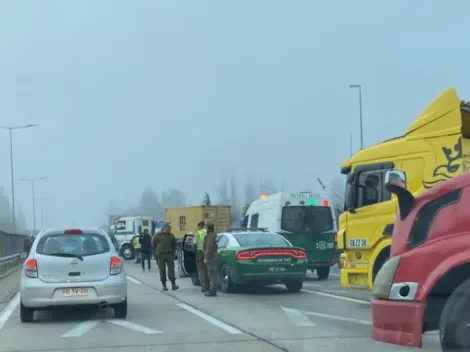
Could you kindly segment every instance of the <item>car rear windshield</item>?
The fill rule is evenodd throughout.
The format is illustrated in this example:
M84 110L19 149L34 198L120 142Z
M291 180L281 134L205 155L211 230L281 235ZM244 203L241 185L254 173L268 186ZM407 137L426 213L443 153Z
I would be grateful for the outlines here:
M276 234L264 233L245 233L243 234L234 234L235 239L237 240L241 247L253 247L260 246L258 247L269 246L291 246L282 236Z
M324 206L286 206L282 208L281 225L281 229L285 231L297 233L321 233L333 230L334 226L332 214L330 207Z
M102 234L89 233L84 233L82 234L52 234L44 236L39 240L36 252L42 255L68 255L66 254L81 256L90 256L109 252L110 248L108 240Z

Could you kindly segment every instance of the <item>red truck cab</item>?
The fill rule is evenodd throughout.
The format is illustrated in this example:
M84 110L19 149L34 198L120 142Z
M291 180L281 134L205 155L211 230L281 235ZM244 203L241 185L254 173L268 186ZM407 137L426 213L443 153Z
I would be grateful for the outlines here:
M439 330L442 351L470 351L470 173L466 173L437 185L415 198L406 188L406 175L403 171L391 170L385 174L386 189L397 196L399 209L394 227L390 258L383 266L377 275L373 288L372 313L373 326L372 331L372 338L379 341L414 347L422 347L422 334L427 331Z

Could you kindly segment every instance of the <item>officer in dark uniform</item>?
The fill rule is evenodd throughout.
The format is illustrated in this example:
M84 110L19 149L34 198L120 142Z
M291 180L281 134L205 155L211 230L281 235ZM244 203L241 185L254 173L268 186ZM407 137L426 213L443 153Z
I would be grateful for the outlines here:
M175 271L174 258L177 247L176 238L171 232L171 225L168 221L164 226L160 233L154 236L152 240L152 246L157 256L158 266L161 280L164 292L168 290L166 283L167 279L166 274L166 268L168 268L168 277L172 285L172 290L176 290L180 287L176 285L175 280Z
M217 248L215 228L213 223L207 223L207 233L204 239L203 252L204 250L204 262L206 265L207 271L207 275L209 282L209 289L205 292L205 296L212 297L217 295L217 286L219 282L219 277L217 265Z

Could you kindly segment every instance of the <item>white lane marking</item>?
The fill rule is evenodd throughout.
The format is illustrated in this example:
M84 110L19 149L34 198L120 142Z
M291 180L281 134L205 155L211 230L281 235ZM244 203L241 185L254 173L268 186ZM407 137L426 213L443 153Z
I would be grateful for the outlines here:
M310 315L318 317L324 318L341 321L348 322L365 325L372 325L372 322L364 320L361 320L353 318L344 317L333 315L322 313L310 312L306 312L305 310L304 314Z
M312 284L308 282L304 282L304 286L314 287L318 287L320 288L324 287L324 285L318 284Z
M234 327L223 322L201 311L186 304L182 303L177 305L180 306L180 307L197 316L206 321L227 332L231 334L243 334L243 332Z
M281 307L281 308L284 312L294 324L294 325L299 326L309 326L313 327L316 326L303 312L297 309L296 309Z
M137 324L127 321L123 320L119 320L109 319L110 320L106 320L106 322L132 330L146 334L158 334L163 332L153 329Z
M367 304L370 305L371 303L370 301L357 299L343 296L340 296L335 294L331 294L324 292L315 291L306 289L303 289L302 292L306 292L308 293L327 297L346 301L363 304Z
M326 289L324 290L323 291L323 292L335 294L335 293L339 294L337 293L343 294L349 292L345 290L332 290Z
M80 337L92 329L101 322L99 320L95 320L93 321L85 321L77 325L61 336L62 337Z
M341 275L334 273L330 273L329 275L331 276L338 277Z
M0 314L0 332L10 317L19 305L20 303L20 294L18 291Z
M141 284L141 282L137 280L130 276L126 276L127 279L132 282L136 284Z

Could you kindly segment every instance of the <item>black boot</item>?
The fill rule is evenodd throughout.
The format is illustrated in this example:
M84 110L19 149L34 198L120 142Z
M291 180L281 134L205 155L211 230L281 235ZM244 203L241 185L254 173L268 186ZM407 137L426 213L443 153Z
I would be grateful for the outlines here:
M213 297L217 296L217 294L215 290L209 290L205 292L205 296L208 297Z
M168 289L166 285L166 283L167 282L163 281L162 282L163 291L168 291Z
M206 289L205 288L201 288L201 292L204 293L206 292Z
M177 286L174 279L172 282L172 290L175 290L179 289L179 286Z

